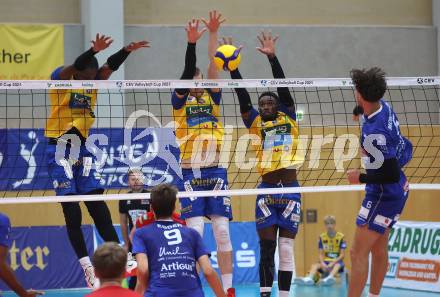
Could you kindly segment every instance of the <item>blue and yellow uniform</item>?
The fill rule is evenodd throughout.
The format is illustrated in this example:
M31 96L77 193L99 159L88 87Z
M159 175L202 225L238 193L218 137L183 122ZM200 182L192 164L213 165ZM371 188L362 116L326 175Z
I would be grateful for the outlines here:
M291 112L286 106L280 103L280 109L275 120L271 121L263 121L258 111L252 108L248 117L244 122L250 133L256 135L260 138L261 142L256 148L258 164L258 170L262 175L282 169L293 169L303 161L296 153L298 142L299 131L295 112ZM277 225L296 234L300 219L301 203L301 197L300 193L294 193L292 194L258 195L256 203L256 215L257 229L265 228L273 225ZM263 182L258 185L258 188L289 187L299 187L298 181L295 181L289 184L281 184L275 185Z
M189 94L183 98L178 98L174 91L172 98L173 112L173 116L176 123L176 136L180 149L180 157L181 161L191 161L194 155L201 152L204 141L214 141L218 152L223 142L224 129L220 119L220 108L221 92L213 92L207 88L201 97L197 98ZM227 172L225 168L216 166L197 169L182 169L183 179L178 181L178 185L179 191L199 191L222 190L228 189ZM183 219L191 217L217 215L232 218L230 197L222 196L216 197L180 198L181 208L181 214Z
M49 174L52 180L55 191L57 195L75 194L85 194L89 192L97 190L102 191L103 189L100 183L100 178L94 167L95 157L85 148L85 141L94 122L95 116L94 111L97 98L97 90L79 90L63 89L61 90L51 90L49 94L51 105L51 112L46 125L45 135L49 140L46 153ZM72 133L77 135L81 141L78 158L74 159L70 157L70 153L73 148L69 142L66 146L66 150L64 156L64 160L60 158L56 160L57 139L66 133ZM58 67L51 75L51 80L59 80L62 67Z
M324 263L329 264L336 261L336 259L341 255L341 250L345 250L347 246L345 241L344 236L341 232L337 232L333 237L330 237L326 231L320 235L319 239L318 248L324 252ZM337 261L341 266L340 272L342 272L344 268L344 264L343 260Z
M397 117L389 104L381 99L379 110L367 117L364 116L364 122L362 126L361 145L363 150L364 158L372 164L375 160L374 155L368 154L367 151L375 151L383 156L384 160L396 158L400 167L400 178L397 183L381 184L366 184L366 194L359 213L357 217L357 226L368 225L369 229L383 234L387 228L391 228L397 221L405 205L408 195L408 182L401 168L407 164L412 158L412 144L404 137L401 134ZM373 175L381 168L373 169L366 167L367 174Z

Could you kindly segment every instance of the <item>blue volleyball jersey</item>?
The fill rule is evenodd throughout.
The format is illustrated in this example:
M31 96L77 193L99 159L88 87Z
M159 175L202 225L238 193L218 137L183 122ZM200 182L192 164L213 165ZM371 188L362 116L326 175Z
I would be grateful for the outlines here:
M3 246L9 248L11 245L11 240L10 236L11 230L11 226L9 218L4 214L2 213L0 213L0 246Z
M201 284L196 268L196 262L202 255L209 255L203 244L201 236L194 229L186 227L172 221L158 221L136 230L133 240L133 253L145 253L148 258L149 275L148 286L145 296L183 296L181 297L203 296Z
M374 174L379 170L382 165L378 161L379 166L375 168L371 166L376 160L375 156L382 155L384 160L389 159L396 158L401 168L407 164L412 158L412 145L410 141L401 135L398 119L391 107L386 101L381 100L381 106L379 110L367 117L364 115L364 122L362 126L361 144L364 162L366 160L366 168L367 174ZM388 184L366 184L366 190L367 194L376 194L388 199L402 199L403 188L406 184L406 178L402 170L400 170L400 179L398 183Z

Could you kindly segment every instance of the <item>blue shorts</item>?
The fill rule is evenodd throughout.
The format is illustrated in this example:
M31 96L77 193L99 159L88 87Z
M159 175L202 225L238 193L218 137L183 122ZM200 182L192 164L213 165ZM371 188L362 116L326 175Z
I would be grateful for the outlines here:
M55 159L56 145L52 144L48 144L47 147L46 154L49 176L53 182L53 186L57 196L61 196L69 194L74 195L86 194L92 191L100 192L104 191L103 185L100 183L101 179L95 168L95 157L88 151L83 144L80 148L79 157L77 162L66 162L65 166L58 164ZM67 145L65 155L65 160L69 160L70 149Z
M231 200L229 196L218 196L214 197L184 198L180 198L181 210L181 216L183 219L200 216L205 216L209 218L212 215L216 215L229 218L231 221L232 219ZM192 169L182 169L183 180L179 180L178 185L179 191L188 191L186 192L197 191L228 190L227 170L221 167L200 168L201 174L199 179L195 177Z
M390 198L379 194L367 193L362 203L362 205L356 220L356 225L361 226L368 225L368 229L375 231L381 234L385 233L386 229L391 228L398 220L402 212L408 197L408 191L404 191L400 199Z
M296 234L298 229L298 225L300 221L301 207L301 193L294 193L292 194L259 195L258 194L256 201L256 225L258 230L271 226L276 225L284 229L286 229ZM258 186L259 189L266 188L272 188L276 187L280 188L287 187L299 187L298 181L290 184L275 186L275 185L262 182Z

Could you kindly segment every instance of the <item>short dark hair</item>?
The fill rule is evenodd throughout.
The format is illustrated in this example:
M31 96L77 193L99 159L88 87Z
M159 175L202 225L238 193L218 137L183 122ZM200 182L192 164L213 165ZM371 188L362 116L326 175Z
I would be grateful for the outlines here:
M259 103L260 99L266 96L267 96L271 97L275 99L277 103L279 102L279 98L277 94L273 92L269 91L264 91L266 92L261 93L259 97L258 96L258 101Z
M177 188L170 184L162 184L153 188L150 195L151 199L151 205L157 218L170 217L174 211L177 198Z
M351 70L350 75L356 90L360 93L364 100L371 102L377 102L382 99L387 87L385 76L385 72L381 68L377 67L374 67L369 69L355 69Z
M115 242L106 242L99 247L94 253L92 257L92 263L97 274L101 279L115 279L121 277L125 271L126 267L127 259L127 254L125 250Z

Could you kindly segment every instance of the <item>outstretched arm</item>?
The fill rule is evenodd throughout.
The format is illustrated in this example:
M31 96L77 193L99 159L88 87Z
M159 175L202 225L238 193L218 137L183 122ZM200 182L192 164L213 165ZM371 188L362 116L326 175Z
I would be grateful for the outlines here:
M253 108L251 101L251 99L249 93L246 88L236 88L234 89L238 97L240 106L240 111L243 119L245 120L249 119L251 111ZM230 72L230 75L232 79L243 79L238 69L238 68L235 70Z
M185 29L187 33L187 39L188 43L185 58L185 67L183 72L181 76L181 79L189 80L194 78L196 71L196 44L203 34L207 29L205 28L199 31L199 20L192 19L188 24ZM181 99L185 98L188 93L189 93L189 89L175 89L176 98ZM173 104L174 106L174 99Z
M99 69L98 74L98 78L102 80L108 79L114 71L118 70L119 68L129 55L132 52L142 48L149 48L150 46L149 41L140 41L136 42L132 42L108 58L106 63Z
M206 27L209 31L208 52L209 63L208 70L208 79L218 79L219 76L218 71L214 63L214 58L218 44L218 30L220 26L226 19L222 19L222 15L215 10L209 12L209 21L202 19ZM215 93L220 91L220 89L211 89L211 91Z
M60 70L53 73L51 79L65 80L69 80L74 75L79 72L84 70L87 66L94 55L103 50L109 47L113 41L110 36L101 35L100 36L98 32L95 39L91 41L92 47L82 54L75 60L74 64L62 67Z
M247 127L249 127L255 117L259 113L253 108L250 96L246 88L234 88L235 91L239 100L240 110L241 115L244 122ZM240 73L238 67L236 70L230 71L230 75L232 79L243 79ZM232 45L232 37L223 37L221 43L222 45L227 44ZM243 47L240 46L239 48L240 52Z
M267 56L269 60L274 78L286 78L282 68L280 63L277 58L275 54L275 46L278 36L272 37L272 35L269 31L269 33L262 32L258 37L259 41L260 41L261 47L257 47L257 50ZM293 98L290 93L289 88L285 87L278 87L277 90L280 99L280 103L287 107L289 111L295 114L295 107Z

